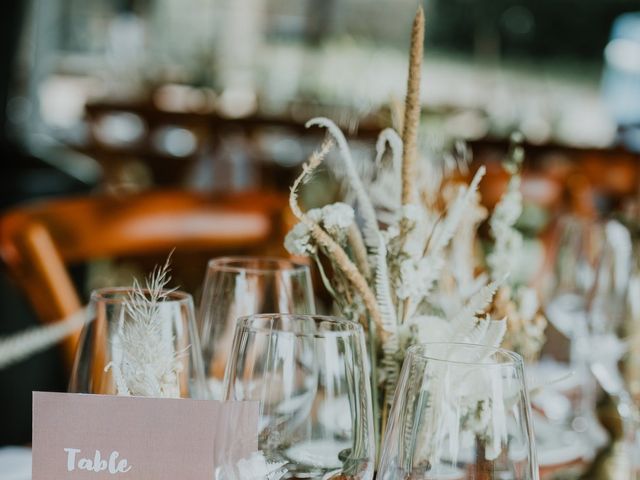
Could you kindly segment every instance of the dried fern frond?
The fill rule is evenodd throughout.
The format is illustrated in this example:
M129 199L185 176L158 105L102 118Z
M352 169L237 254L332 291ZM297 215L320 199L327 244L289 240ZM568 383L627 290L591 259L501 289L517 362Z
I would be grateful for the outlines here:
M379 252L376 268L375 288L377 301L383 321L383 328L390 333L396 333L398 324L391 295L387 269L386 248L384 241L380 234L378 250Z
M485 312L490 305L499 287L498 282L492 282L483 287L470 298L465 306L454 317L451 323L452 331L452 335L459 341L469 337L470 331L474 328L470 322L474 318L479 314Z
M468 187L461 187L458 196L449 210L444 220L435 231L429 243L429 249L437 254L448 245L456 231L465 212L474 197L476 193L480 182L486 172L485 166L481 166L477 171Z

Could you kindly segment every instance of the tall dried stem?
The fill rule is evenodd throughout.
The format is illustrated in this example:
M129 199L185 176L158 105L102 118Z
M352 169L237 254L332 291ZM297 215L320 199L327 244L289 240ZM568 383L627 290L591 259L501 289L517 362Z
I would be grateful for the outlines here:
M402 175L402 204L412 203L414 199L415 162L417 154L417 137L420 113L420 88L423 53L424 31L425 20L423 9L419 6L414 20L412 29L408 77L402 136L404 148L403 152Z
M366 279L370 279L371 275L371 270L368 258L365 244L360 231L356 224L352 224L349 229L347 235L348 241L353 253L357 265L360 271L362 272Z
M297 191L300 185L320 164L332 145L331 141L325 141L319 150L313 153L308 162L303 167L303 171L292 185L289 201L291 210L300 221L307 226L311 234L318 244L335 263L362 298L366 307L379 330L381 342L385 341L388 335L384 328L383 321L375 296L368 284L366 279L350 259L348 255L338 243L314 221L305 214L300 208L297 201Z

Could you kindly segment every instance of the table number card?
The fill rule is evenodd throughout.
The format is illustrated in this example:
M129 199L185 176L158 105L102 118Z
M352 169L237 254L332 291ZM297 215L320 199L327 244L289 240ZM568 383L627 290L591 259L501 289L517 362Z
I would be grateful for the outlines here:
M209 480L213 479L218 457L233 461L247 457L257 449L258 402L222 402L202 400L168 399L33 392L33 480L98 480L108 478L114 480Z

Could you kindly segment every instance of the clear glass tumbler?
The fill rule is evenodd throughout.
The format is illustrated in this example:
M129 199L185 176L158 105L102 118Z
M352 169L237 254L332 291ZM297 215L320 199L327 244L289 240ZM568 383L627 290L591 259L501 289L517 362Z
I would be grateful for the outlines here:
M319 316L280 314L261 314L241 318L236 325L232 351L225 375L225 400L255 400L260 404L258 447L267 464L279 469L278 477L266 475L262 478L348 479L367 480L373 479L375 452L369 370L367 363L364 332L359 324L340 318Z
M449 343L435 343L411 346L407 351L384 438L377 478L381 480L442 480L446 479L501 480L537 480L539 476L531 424L531 416L521 357L509 351L477 345Z
M215 399L220 399L225 367L230 353L235 324L238 317L259 313L282 313L315 314L315 306L309 266L285 259L253 257L223 257L209 261L203 288L201 303L199 307L198 324L202 344L205 372L210 390Z
M141 309L140 291L129 288L109 288L92 291L88 311L89 319L81 332L68 391L79 393L104 394L178 398L204 398L208 396L195 320L193 301L191 295L178 291L165 291L153 306L146 305ZM147 297L150 292L142 290Z

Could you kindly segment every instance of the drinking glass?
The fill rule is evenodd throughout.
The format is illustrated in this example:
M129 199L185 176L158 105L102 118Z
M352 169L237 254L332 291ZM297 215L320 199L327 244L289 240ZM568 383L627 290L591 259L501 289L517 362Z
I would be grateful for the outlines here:
M610 220L605 223L604 234L604 242L601 250L593 284L588 294L588 325L591 336L617 335L621 332L628 309L627 300L629 282L631 278L633 258L631 234L628 229L617 220Z
M590 367L591 348L590 343L589 311L592 300L592 293L597 282L599 268L606 241L605 224L599 220L567 216L562 219L559 228L560 233L556 248L553 293L547 302L546 311L547 317L554 327L569 340L569 361L565 371L573 372L572 381L556 384L560 388L565 387L564 396L566 407L558 410L555 418L535 417L540 433L547 430L563 432L560 434L545 434L538 445L542 461L550 456L555 458L560 449L574 452L577 458L592 459L600 448L608 442L608 435L599 422L596 411L597 395L597 384ZM555 405L561 405L563 398L558 398ZM554 390L545 389L545 394Z
M586 308L587 296L593 288L596 279L599 260L604 246L605 237L603 224L597 221L572 217L568 216L562 219L559 226L559 234L555 254L555 267L552 282L552 294L548 297L546 312L550 322L564 335L571 340L586 334L587 330Z
M358 323L334 317L285 314L258 314L239 319L235 329L232 352L226 371L224 385L224 400L259 401L259 424L258 447L266 463L280 470L278 475L266 475L255 478L284 478L369 480L373 478L375 453L370 383L363 329Z
M69 392L83 393L181 398L206 398L207 394L199 342L195 322L193 301L191 295L178 291L164 291L155 307L148 310L151 314L147 316L134 313L141 303L138 296L131 294L143 292L147 297L150 291L128 288L107 288L93 291L87 312L89 316L80 336L69 386Z
M522 358L516 354L502 349L470 344L444 343L413 345L407 350L384 438L378 473L379 480L442 480L446 479L503 480L537 480L539 476L534 444L528 395L524 379Z
M285 259L253 257L224 257L210 260L208 264L198 316L198 326L202 345L206 376L211 393L215 399L220 399L222 394L222 382L234 332L235 322L239 317L258 313L280 313L315 314L315 307L309 266Z
M620 418L622 429L621 452L625 454L618 459L616 475L622 478L635 478L634 452L637 432L640 426L640 412L634 402L628 384L625 380L622 370L628 360L629 341L624 339L624 328L628 326L629 317L633 315L633 304L637 299L632 280L633 250L630 232L625 226L615 220L609 220L605 226L605 245L600 259L595 282L589 297L588 307L589 333L589 359L591 371L604 391L612 398ZM621 463L624 456L626 463Z

